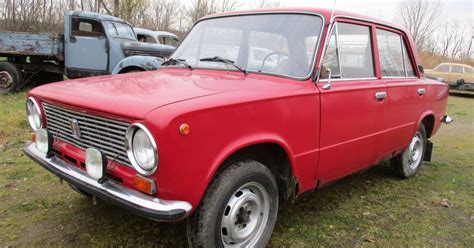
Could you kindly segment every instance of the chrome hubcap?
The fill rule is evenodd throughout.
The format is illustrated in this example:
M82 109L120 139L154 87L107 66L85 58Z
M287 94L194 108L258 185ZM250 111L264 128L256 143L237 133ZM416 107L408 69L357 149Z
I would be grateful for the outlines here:
M227 204L222 217L221 226L221 235L223 244L228 247L234 247L248 246L253 247L260 238L267 223L269 214L270 205L269 196L266 190L260 183L250 182L241 187L232 195Z
M13 83L13 78L8 72L4 71L0 71L0 88L2 88L6 89L10 88Z
M423 144L423 140L422 136L420 132L417 132L415 136L413 138L409 146L408 153L408 161L409 167L413 170L417 168L418 167L424 151L422 150L424 149Z

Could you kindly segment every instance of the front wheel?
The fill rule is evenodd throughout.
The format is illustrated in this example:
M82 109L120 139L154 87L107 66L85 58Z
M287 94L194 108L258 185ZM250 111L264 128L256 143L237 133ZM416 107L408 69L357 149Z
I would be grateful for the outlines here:
M426 130L423 124L420 124L420 126L416 132L409 145L407 149L400 154L395 157L391 159L391 163L394 168L396 173L398 177L403 178L409 178L415 176L418 172L423 163L426 147L427 138L426 137Z
M211 184L200 205L194 214L188 221L187 225L189 246L194 247L264 247L269 240L276 220L278 208L278 191L276 181L270 170L261 163L251 160L245 160L234 164L219 174Z

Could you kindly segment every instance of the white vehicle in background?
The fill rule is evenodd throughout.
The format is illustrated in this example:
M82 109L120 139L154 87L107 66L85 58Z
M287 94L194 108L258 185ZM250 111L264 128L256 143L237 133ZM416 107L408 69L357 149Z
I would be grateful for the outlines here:
M146 29L140 28L134 28L134 30L137 36L138 41L148 43L159 44L164 45L171 46L175 48L177 47L180 41L180 39L174 34L169 32L161 31L154 31Z

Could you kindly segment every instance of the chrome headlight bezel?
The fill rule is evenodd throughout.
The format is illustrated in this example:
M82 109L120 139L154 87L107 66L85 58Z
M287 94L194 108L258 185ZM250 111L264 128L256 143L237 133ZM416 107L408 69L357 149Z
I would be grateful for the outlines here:
M128 157L133 167L136 171L142 175L147 176L151 175L157 170L159 162L158 149L155 141L153 137L147 128L143 124L139 123L134 123L127 129L125 139L125 144ZM144 169L140 164L140 162L136 159L133 148L133 140L135 137L135 135L138 130L140 130L144 132L149 140L153 150L154 162L153 169L149 170Z
M39 129L44 127L43 118L43 112L41 109L39 104L35 98L31 97L30 96L27 100L26 105L26 110L27 114L28 122L31 128L35 131L37 131ZM36 125L35 118L35 114L39 115L39 117L38 117L40 122L39 125ZM32 109L30 109L30 105L36 112L37 113L32 112ZM32 103L31 105L29 104Z

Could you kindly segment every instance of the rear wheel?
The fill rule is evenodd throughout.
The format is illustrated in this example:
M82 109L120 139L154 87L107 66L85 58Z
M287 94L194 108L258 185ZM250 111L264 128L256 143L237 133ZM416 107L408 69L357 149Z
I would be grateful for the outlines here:
M19 88L21 80L21 72L18 68L18 67L13 64L6 62L0 62L0 94L13 93L19 90Z
M416 132L409 145L407 149L400 154L395 157L391 159L391 163L394 168L396 173L398 177L403 178L408 178L412 177L416 175L420 169L422 165L426 148L426 130L423 124L420 124L420 126Z
M276 181L270 170L260 163L252 160L248 160L235 163L217 176L210 186L195 214L187 222L189 243L191 247L264 247L270 238L276 220L278 207L278 191Z

